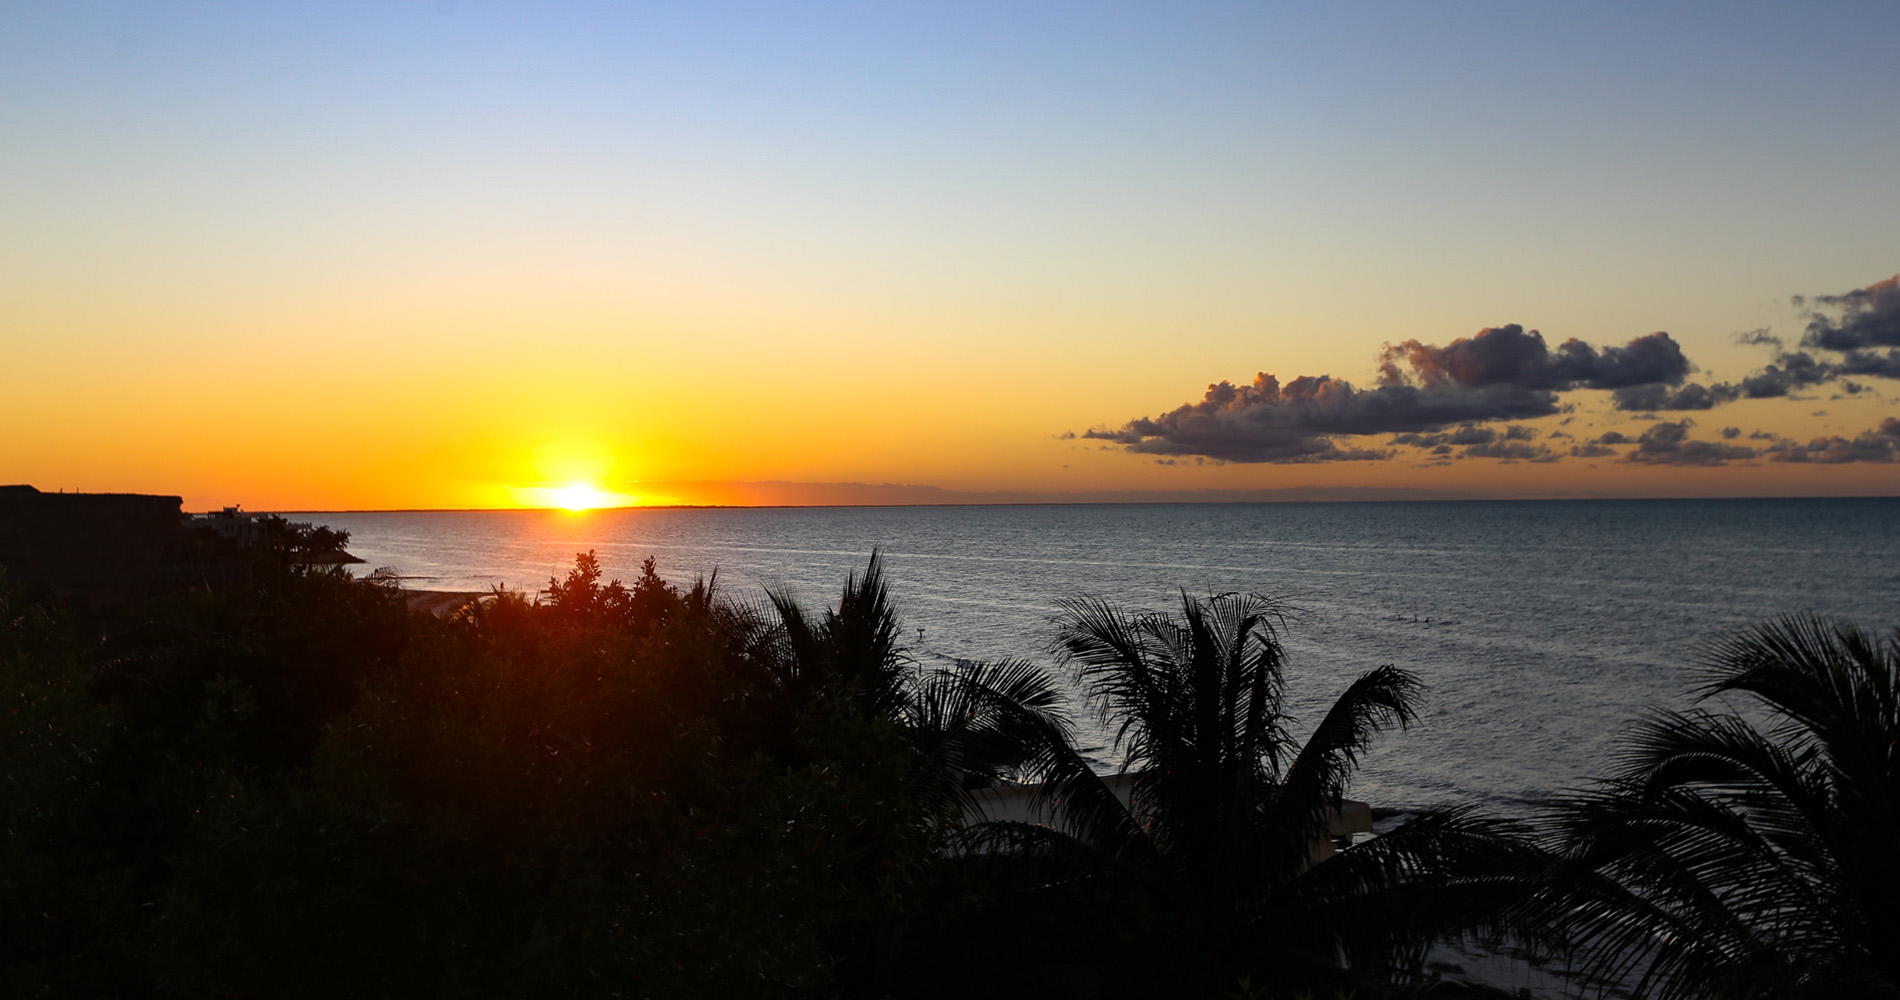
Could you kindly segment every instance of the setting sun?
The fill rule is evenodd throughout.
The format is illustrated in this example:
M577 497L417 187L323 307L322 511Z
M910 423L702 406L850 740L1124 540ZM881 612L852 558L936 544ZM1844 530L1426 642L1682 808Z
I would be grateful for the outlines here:
M609 502L609 496L592 485L577 482L554 492L553 497L555 505L568 510L585 510L603 506Z
M544 485L529 485L500 487L510 499L512 507L566 510L575 512L601 508L639 506L650 499L638 495L626 493L588 481L570 481L563 484L558 481Z

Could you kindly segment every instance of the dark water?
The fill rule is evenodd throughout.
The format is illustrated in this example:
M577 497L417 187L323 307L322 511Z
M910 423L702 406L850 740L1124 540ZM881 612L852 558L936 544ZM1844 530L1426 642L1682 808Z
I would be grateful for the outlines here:
M959 658L1042 657L1047 617L1060 597L1085 593L1144 608L1177 604L1180 594L1253 589L1297 606L1288 689L1301 718L1311 721L1356 674L1382 663L1399 663L1426 678L1431 696L1416 728L1384 737L1368 757L1354 796L1396 808L1472 802L1512 813L1599 770L1606 741L1646 708L1684 706L1701 650L1710 641L1767 617L1813 611L1885 630L1900 622L1900 499L1077 506L297 514L352 532L351 549L373 566L393 566L423 589L541 588L571 565L575 551L595 549L608 573L630 579L650 554L666 577L682 583L716 568L726 591L746 595L765 585L788 586L813 606L825 604L875 547L883 549L917 660L927 664Z

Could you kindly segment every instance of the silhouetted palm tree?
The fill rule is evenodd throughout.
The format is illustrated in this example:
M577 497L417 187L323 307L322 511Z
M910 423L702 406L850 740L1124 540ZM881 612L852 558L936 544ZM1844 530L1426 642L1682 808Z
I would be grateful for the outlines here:
M899 643L901 631L880 555L874 551L864 572L849 576L837 606L814 616L787 590L769 590L767 605L743 615L750 623L735 629L743 648L739 659L772 702L758 724L774 730L773 743L783 758L799 762L808 756L810 737L841 717L888 728L910 758L912 799L930 821L939 825L956 819L973 804L972 791L1035 762L1051 746L1070 746L1073 737L1060 707L1062 698L1042 669L1025 661L958 662L954 667L921 671Z
M1134 787L1125 804L1073 749L1051 748L1038 759L1047 826L995 822L977 832L981 847L1065 855L1106 875L1135 881L1194 923L1196 936L1231 968L1359 968L1381 976L1415 966L1430 938L1471 912L1450 870L1504 844L1463 813L1433 813L1316 864L1357 762L1377 732L1413 721L1421 683L1411 674L1390 664L1371 670L1352 682L1302 742L1294 737L1284 705L1284 615L1279 605L1258 595L1224 594L1201 600L1183 594L1180 614L1124 611L1098 599L1066 601L1055 620L1055 651L1073 667L1103 721L1113 727ZM1425 904L1437 892L1438 910Z
M1626 737L1612 774L1598 788L1569 802L1565 821L1569 842L1560 927L1579 950L1583 971L1597 984L1621 984L1646 997L1892 996L1900 985L1900 663L1895 641L1811 618L1789 618L1757 628L1714 649L1703 696L1740 695L1744 703L1727 712L1699 708L1656 715Z

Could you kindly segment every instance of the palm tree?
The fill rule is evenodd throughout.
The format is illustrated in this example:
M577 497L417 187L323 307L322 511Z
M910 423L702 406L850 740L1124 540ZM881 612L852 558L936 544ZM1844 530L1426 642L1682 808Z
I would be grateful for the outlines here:
M1458 863L1516 845L1491 835L1465 813L1432 813L1320 863L1314 862L1362 754L1377 733L1413 722L1422 685L1414 675L1392 665L1374 668L1351 683L1302 742L1293 736L1284 700L1284 608L1266 597L1229 593L1198 600L1183 593L1180 613L1128 612L1096 599L1065 601L1054 622L1054 651L1073 668L1102 721L1112 727L1134 790L1125 804L1072 748L1051 747L1039 757L1042 803L1052 824L991 823L976 834L981 847L1067 856L1108 877L1131 881L1170 904L1229 970L1272 968L1284 982L1289 969L1355 968L1383 978L1415 970L1426 943L1444 929L1436 919L1461 920L1469 911L1452 871ZM1438 893L1438 911L1427 910L1428 889Z
M1590 981L1660 997L1892 996L1900 985L1900 697L1900 647L1847 625L1790 617L1758 627L1713 649L1702 697L1738 695L1744 704L1723 712L1702 708L1657 714L1627 735L1608 779L1568 803L1563 817L1568 843L1558 918Z
M771 703L753 715L756 727L766 731L766 742L783 761L802 764L840 749L814 745L829 737L859 733L866 727L885 733L894 744L874 742L846 750L888 756L893 749L908 766L907 792L927 823L942 828L976 806L975 790L1038 762L1052 746L1072 746L1073 737L1058 691L1039 667L1024 661L960 662L949 668L921 671L899 643L902 634L880 554L874 550L863 573L849 576L836 606L813 616L788 590L769 590L766 605L740 611L733 627L740 649L735 661Z

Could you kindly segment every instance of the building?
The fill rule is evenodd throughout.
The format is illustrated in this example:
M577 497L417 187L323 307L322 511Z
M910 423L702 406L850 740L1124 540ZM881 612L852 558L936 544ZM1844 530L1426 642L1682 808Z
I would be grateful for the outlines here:
M121 607L138 610L175 576L174 569L185 547L181 497L152 495L45 493L29 485L0 485L0 561L8 587L31 589L41 587L97 607Z

